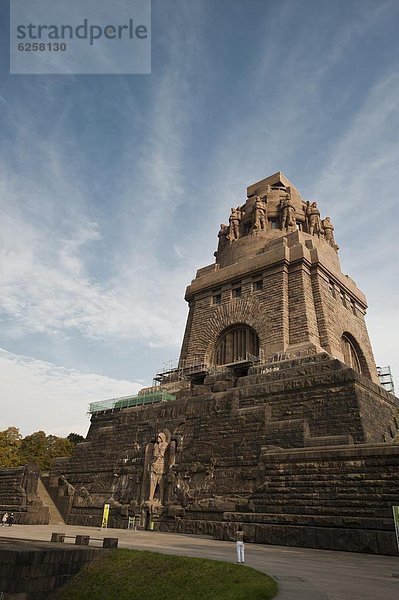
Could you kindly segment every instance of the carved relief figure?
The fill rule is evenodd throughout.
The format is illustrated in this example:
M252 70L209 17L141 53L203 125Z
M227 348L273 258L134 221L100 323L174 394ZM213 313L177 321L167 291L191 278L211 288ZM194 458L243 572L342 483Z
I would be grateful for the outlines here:
M309 233L312 235L316 235L320 236L322 228L321 225L320 213L316 202L312 202L309 209Z
M150 469L150 485L149 500L153 500L158 485L161 504L163 499L164 485L164 476L167 470L166 457L166 453L168 446L165 433L161 432L157 435L157 440L153 447L151 464Z
M285 229L288 230L292 229L296 227L295 212L295 207L291 198L290 194L286 194L284 199L281 205L280 213L281 223L281 229Z
M171 482L172 482L170 495L173 502L179 505L184 507L191 503L194 499L190 491L190 483L189 485L190 478L188 475L184 476L175 468L171 468Z
M228 238L231 242L239 238L239 233L241 217L241 212L239 208L231 208L231 213L229 219L229 231Z
M129 467L125 467L120 473L114 473L114 479L111 490L113 499L119 503L127 503L133 499L136 495L136 490L135 479L132 472Z
M95 505L95 500L86 487L82 486L76 490L73 501L73 505L76 506L84 506L86 507Z
M253 212L253 230L266 230L266 214L267 206L265 202L258 196L256 196L255 206Z

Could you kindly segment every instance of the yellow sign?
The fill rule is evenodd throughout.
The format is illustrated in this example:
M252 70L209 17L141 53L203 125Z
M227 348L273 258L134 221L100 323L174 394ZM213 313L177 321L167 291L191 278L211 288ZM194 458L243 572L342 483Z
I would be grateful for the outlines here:
M108 519L109 515L110 504L104 504L103 515L101 528L107 528L108 523Z

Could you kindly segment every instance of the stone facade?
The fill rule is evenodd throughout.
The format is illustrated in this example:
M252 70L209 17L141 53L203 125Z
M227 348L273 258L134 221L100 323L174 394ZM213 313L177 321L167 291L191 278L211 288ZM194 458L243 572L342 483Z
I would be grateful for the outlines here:
M87 440L76 447L73 458L55 460L48 483L52 497L61 503L69 524L100 525L104 502L111 503L110 526L127 526L129 516L142 526L180 532L210 534L222 539L231 538L238 522L243 524L249 541L396 554L392 509L399 496L399 406L396 398L380 387L365 322L366 300L353 281L341 272L330 219L321 219L316 203L304 202L296 189L280 172L248 188L247 203L231 210L229 225L221 225L215 263L200 270L186 292L189 312L178 369L160 375L161 388L175 394L176 400L93 413Z

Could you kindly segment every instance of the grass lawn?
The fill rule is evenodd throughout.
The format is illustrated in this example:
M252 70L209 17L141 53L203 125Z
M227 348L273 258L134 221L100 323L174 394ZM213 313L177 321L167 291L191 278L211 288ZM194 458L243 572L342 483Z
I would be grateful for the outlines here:
M173 600L268 600L274 597L277 592L277 586L274 580L262 573L246 566L206 559L182 557L149 552L124 549L118 549L110 552L103 558L90 564L52 597L57 600L159 600L163 598L173 598Z

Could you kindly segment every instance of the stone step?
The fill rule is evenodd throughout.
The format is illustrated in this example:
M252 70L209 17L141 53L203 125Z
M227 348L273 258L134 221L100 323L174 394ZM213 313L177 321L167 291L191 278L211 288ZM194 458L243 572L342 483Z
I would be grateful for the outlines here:
M42 500L43 504L49 508L49 524L65 524L65 522L47 491L41 479L39 477L37 492L40 499Z
M360 515L377 518L392 518L392 507L389 503L386 507L374 503L369 506L365 506L365 502L351 505L347 503L324 506L316 503L316 504L307 503L291 505L282 505L275 502L271 503L264 502L254 505L255 512L265 512L279 514L296 514L319 515L338 515L355 517Z

